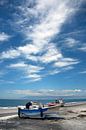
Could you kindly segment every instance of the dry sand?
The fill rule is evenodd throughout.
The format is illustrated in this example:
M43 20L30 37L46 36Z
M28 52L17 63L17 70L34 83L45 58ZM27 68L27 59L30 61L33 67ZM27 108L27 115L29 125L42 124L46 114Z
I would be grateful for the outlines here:
M86 104L82 104L80 105L70 106L60 107L58 111L58 108L56 108L48 111L51 112L56 112L60 115L58 116L65 118L63 119L50 120L44 119L46 120L38 119L20 119L17 117L12 119L6 120L1 120L0 123L0 130L86 130Z

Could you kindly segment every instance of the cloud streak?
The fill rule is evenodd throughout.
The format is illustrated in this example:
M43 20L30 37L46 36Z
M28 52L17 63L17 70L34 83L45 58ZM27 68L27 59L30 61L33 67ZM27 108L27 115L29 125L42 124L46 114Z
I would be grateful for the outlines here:
M74 39L70 37L66 39L65 42L66 46L70 48L75 47L78 45L79 41Z
M48 90L44 89L39 89L41 90L32 91L34 90L13 90L12 93L19 95L23 96L21 95L29 97L27 96L75 96L82 95L83 91L85 92L84 95L86 92L86 91L79 89L72 89L64 90L60 90L46 89Z
M66 58L62 59L54 64L56 65L54 66L59 67L63 67L72 65L80 63L78 62L80 61L70 58Z
M1 33L0 34L0 42L8 41L10 37L9 35L3 32Z
M83 44L82 46L77 49L81 51L83 52L86 52L86 44Z
M23 71L24 73L23 79L24 78L29 78L31 82L32 81L37 81L42 79L42 76L39 74L41 70L42 71L44 68L44 67L32 65L31 64L27 64L23 62L17 62L19 63L11 64L9 65L8 68L13 69L18 69Z

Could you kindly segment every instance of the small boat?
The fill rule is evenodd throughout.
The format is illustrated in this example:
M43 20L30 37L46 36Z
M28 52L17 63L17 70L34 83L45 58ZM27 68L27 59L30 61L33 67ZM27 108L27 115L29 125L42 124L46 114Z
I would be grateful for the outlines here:
M35 109L37 108L33 109L25 109L27 108L24 109L18 108L18 114L19 118L25 117L32 118L40 117L43 118L44 114L48 109L48 107L43 107L45 108L39 108Z
M49 108L51 106L56 106L57 104L53 102L52 102L48 103Z
M61 107L64 106L64 103L62 99L58 100L57 102L57 100L54 102L50 102L47 104L49 108L57 107Z

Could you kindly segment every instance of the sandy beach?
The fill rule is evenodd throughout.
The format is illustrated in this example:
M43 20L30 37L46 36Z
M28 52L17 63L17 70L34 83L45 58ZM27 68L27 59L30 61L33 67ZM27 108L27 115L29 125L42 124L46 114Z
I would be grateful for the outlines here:
M17 114L17 109L12 109L8 110L8 109L0 111L0 118L2 118L3 114L5 115L3 116L16 115L14 118L6 119L0 119L0 130L21 130L19 129L24 130L86 130L86 103L82 103L84 104L72 105L73 106L69 105L70 106L66 105L63 107L52 109L47 112L51 113L54 112L58 114L58 119L50 119L52 120L47 119L41 120L43 119L21 119L15 114Z

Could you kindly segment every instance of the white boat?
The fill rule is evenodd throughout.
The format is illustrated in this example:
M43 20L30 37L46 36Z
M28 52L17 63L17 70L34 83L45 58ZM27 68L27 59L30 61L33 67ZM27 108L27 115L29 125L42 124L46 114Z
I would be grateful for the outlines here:
M48 109L47 107L42 107L44 108L39 108L35 109L37 108L33 109L29 109L31 110L25 108L25 109L18 108L18 114L19 118L24 117L32 118L36 117L40 117L43 118L44 114Z

